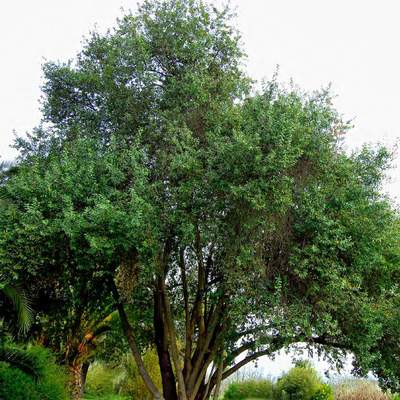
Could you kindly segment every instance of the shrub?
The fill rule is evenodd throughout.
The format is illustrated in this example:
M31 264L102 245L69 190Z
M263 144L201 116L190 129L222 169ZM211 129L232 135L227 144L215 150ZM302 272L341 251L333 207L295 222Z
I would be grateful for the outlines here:
M320 396L323 396L323 392L328 390L322 388L323 384L316 371L308 364L303 364L295 366L287 374L282 376L277 382L275 388L275 398L278 400L312 400L313 396L317 396L318 391ZM322 397L320 398L324 399L326 398Z
M39 380L33 376L26 373L22 370L5 362L0 362L0 399L5 400L64 400L68 398L66 387L66 378L62 369L56 365L54 360L49 351L38 346L32 346L25 350L29 358L40 376Z
M234 382L229 385L226 390L223 399L226 400L243 400L251 398L260 399L264 399L268 400L272 399L273 393L273 385L271 381L267 380L248 380L240 382Z

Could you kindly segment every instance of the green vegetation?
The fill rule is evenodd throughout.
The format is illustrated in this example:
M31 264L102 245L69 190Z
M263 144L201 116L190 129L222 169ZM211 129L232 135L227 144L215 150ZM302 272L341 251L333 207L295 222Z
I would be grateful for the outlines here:
M324 383L313 368L308 363L302 363L291 369L288 373L283 375L275 384L272 381L260 379L256 380L249 379L242 381L231 382L224 392L223 396L223 400L245 400L254 399L277 400L334 400L332 387Z
M132 399L123 396L112 394L108 395L103 395L99 396L95 395L84 395L86 396L82 399L84 400L125 400Z
M127 354L123 357L122 364L124 371L118 383L118 392L131 398L140 398L144 400L152 400L152 396L141 376L137 366L131 354ZM156 349L148 349L143 356L143 362L151 378L157 387L160 389L162 388L162 382Z
M16 343L13 334L23 335L30 329L32 322L32 310L24 291L10 285L0 284L0 400L68 400L65 371L57 365L53 356L48 350L40 346L25 345Z
M152 400L151 394L148 390L130 353L120 355L120 358L111 362L96 362L91 365L87 375L85 390L85 396L104 397L118 394L120 396L132 399ZM153 349L149 349L144 353L143 358L144 364L154 382L161 388L161 378L156 351Z
M260 379L256 380L249 379L241 381L237 381L231 382L224 392L223 396L223 400L396 400L399 395L394 395L389 392L383 392L374 381L355 379L342 381L333 385L324 383L321 378L309 363L302 363L297 365L281 377L274 384L272 381Z
M136 14L123 15L112 32L92 34L72 62L45 63L41 123L27 138L17 138L18 160L0 171L0 289L19 288L33 301L34 324L14 341L39 342L51 350L69 374L68 383L73 400L83 397L86 381L90 390L111 396L117 358L129 350L132 357L124 367L126 394L166 400L207 400L220 394L221 382L257 358L300 343L321 352L337 367L349 351L355 355L354 373L362 376L373 370L384 387L400 389L399 321L400 229L398 209L380 191L392 158L391 151L381 146L367 146L348 155L342 148L341 137L351 129L334 108L329 90L308 93L278 84L277 77L257 90L242 69L244 54L228 8L219 10L200 0L143 1ZM277 387L282 398L304 388L304 398L329 399L329 390L302 368L281 379ZM0 302L2 320L10 320L9 309ZM156 349L148 363L145 355L148 348ZM107 367L101 370L94 361L103 361ZM93 364L93 376L87 374Z
M245 400L253 398L261 399L272 400L273 396L273 385L271 381L265 380L248 380L241 382L234 382L230 384L224 393L223 400Z
M326 384L322 384L318 390L316 391L312 397L312 400L334 400L334 393L332 387Z
M14 361L11 363L0 361L0 398L4 400L68 400L68 396L66 386L66 377L64 371L54 363L55 361L48 351L40 347L30 347L24 350L19 349L20 353L16 354L9 349L8 357ZM15 362L15 354L18 358L18 363Z
M86 381L85 392L86 392L86 396L91 395L95 397L103 397L110 396L116 393L116 382L121 371L117 369L110 368L106 365L98 363L93 363L90 368Z

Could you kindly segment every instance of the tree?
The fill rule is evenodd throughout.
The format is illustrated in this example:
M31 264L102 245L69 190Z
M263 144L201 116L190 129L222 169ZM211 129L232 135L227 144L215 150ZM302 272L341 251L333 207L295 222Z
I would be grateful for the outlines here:
M292 343L305 342L328 353L339 363L346 350L356 353L358 373L363 373L379 359L384 328L381 313L388 301L396 296L394 287L399 265L398 213L380 193L380 186L391 157L386 148L367 148L348 156L341 147L341 136L349 129L332 106L329 90L308 94L295 89L284 89L274 80L257 93L252 93L250 81L241 70L243 55L227 9L219 11L197 0L145 1L136 15L123 16L115 30L104 35L93 33L74 62L45 65L43 124L26 139L16 142L21 154L16 172L0 188L11 205L1 212L0 265L6 275L24 274L26 280L44 270L61 274L69 296L80 308L79 284L89 285L84 303L100 306L112 293L124 332L143 379L155 399L207 400L222 380L261 355L268 355ZM141 359L143 347L137 337L151 325L162 375L163 394L154 385ZM139 316L130 321L125 310L130 304Z
M74 275L73 265L69 264L69 268L63 268L63 263L69 263L68 257L58 260L57 268L48 268L49 264L41 264L40 257L46 253L39 253L46 248L38 248L37 259L40 264L33 265L33 258L27 260L29 267L21 272L19 266L10 267L11 274L6 274L6 269L2 270L1 279L12 284L7 283L0 284L0 304L1 318L16 331L13 319L18 319L18 330L31 340L47 347L56 355L58 363L64 365L69 372L71 392L74 397L80 398L83 393L87 372L90 364L96 356L97 348L105 333L111 329L110 324L118 317L110 308L110 295L96 298L91 285L95 280L88 280L88 276L84 274ZM4 339L4 348L0 348L2 357L16 366L19 362L26 371L29 366L29 353L23 349L17 350ZM4 163L0 168L0 181L3 185L19 170L19 166ZM4 215L11 211L12 216L15 205L7 196L0 196L0 205L3 209ZM49 242L47 249L51 249L52 254L59 251L54 242ZM14 305L18 318L11 318L15 315L9 307L10 303ZM58 244L63 248L63 237L59 238ZM29 276L24 276L24 272L28 272ZM27 300L27 291L31 300ZM32 248L37 245L33 241ZM32 308L34 304L34 314ZM8 222L12 221L11 217Z

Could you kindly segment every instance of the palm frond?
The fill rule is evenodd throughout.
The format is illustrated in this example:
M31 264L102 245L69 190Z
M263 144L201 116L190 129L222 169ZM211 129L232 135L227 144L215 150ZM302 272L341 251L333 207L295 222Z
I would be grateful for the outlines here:
M117 311L113 311L93 327L93 336L99 336L104 333L111 330L112 328L112 322L119 318L118 312Z
M1 288L0 289L5 296L12 302L15 310L19 328L20 332L25 333L28 331L32 323L32 309L28 300L24 292L12 286L7 285Z

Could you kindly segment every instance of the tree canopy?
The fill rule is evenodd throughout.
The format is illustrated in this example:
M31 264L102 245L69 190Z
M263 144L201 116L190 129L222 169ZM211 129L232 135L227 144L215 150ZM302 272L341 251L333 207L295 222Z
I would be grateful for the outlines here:
M137 13L124 16L113 30L103 35L92 33L75 59L64 63L47 63L44 67L43 123L27 138L16 140L21 155L15 167L1 176L0 195L4 202L0 210L0 278L7 284L33 282L32 291L47 296L49 306L65 316L56 320L65 326L65 336L84 316L100 322L113 310L118 310L124 332L147 387L156 399L207 400L223 379L252 360L295 343L305 342L339 362L349 350L356 356L355 371L362 374L372 368L388 386L398 387L398 375L394 365L395 350L385 348L386 337L396 344L399 259L399 215L389 200L381 194L381 185L392 156L384 147L366 147L349 155L342 147L342 137L349 129L333 106L329 89L309 94L277 84L276 78L257 91L243 71L243 52L228 9L218 10L199 0L144 1ZM151 333L145 337L157 346L163 386L162 394L154 385L141 360L143 330ZM134 320L127 318L126 306L134 309Z

